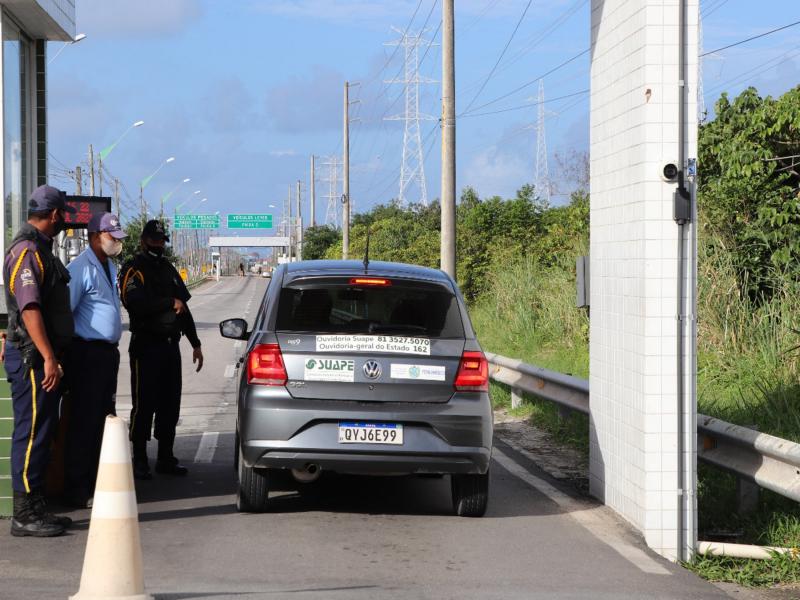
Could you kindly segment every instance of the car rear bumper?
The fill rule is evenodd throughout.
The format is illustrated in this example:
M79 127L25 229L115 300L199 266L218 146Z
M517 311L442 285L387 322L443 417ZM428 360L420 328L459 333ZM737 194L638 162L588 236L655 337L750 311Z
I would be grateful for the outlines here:
M444 404L396 404L294 399L277 397L248 399L246 410L240 412L239 433L242 446L242 458L248 466L276 468L301 468L309 464L315 464L327 470L351 473L485 473L489 465L492 443L492 415L488 394L468 394ZM403 446L378 444L339 444L338 439L338 424L343 421L397 423L403 425L404 441Z

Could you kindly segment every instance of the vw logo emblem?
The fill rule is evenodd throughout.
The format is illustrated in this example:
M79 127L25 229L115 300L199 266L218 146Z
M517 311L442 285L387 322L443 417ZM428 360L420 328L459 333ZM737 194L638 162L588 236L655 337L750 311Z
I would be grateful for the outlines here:
M369 360L363 365L363 370L366 376L370 379L376 379L380 377L382 373L382 369L380 364L373 360Z

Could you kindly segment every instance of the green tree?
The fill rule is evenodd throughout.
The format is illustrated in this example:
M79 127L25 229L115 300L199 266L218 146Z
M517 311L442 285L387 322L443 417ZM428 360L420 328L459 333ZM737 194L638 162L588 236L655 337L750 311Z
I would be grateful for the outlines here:
M711 243L721 245L715 251L731 253L742 289L752 297L772 293L771 280L777 272L797 272L800 255L800 166L796 156L800 154L800 85L777 99L760 97L754 88L745 89L732 103L724 93L715 106L716 118L701 127L699 138L699 170L698 205L703 233Z
M340 241L341 235L340 231L334 227L327 225L319 225L305 230L303 238L303 243L302 256L303 260L313 260L325 258L326 253L330 247Z

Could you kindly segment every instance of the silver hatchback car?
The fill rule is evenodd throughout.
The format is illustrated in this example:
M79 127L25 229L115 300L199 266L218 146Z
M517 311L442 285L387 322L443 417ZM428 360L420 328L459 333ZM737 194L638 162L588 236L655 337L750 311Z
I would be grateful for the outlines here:
M223 337L248 340L239 375L236 462L238 477L237 509L255 513L268 509L271 469L289 469L299 482L312 482L324 471L355 474L450 474L454 513L463 516L482 516L487 508L493 427L487 362L476 339L462 297L454 280L441 271L398 263L343 261L309 261L280 265L273 274L251 332L243 319L228 319L219 324Z

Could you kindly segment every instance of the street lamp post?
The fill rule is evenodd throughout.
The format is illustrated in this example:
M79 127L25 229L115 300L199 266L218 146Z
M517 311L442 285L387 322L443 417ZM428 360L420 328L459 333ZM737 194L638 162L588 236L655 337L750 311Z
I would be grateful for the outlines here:
M191 181L191 178L185 178L172 189L168 194L164 195L161 199L161 219L164 215L164 208L166 203L169 199L177 190L180 186Z
M144 200L143 193L144 188L157 174L165 165L174 161L175 161L175 157L169 157L159 165L159 166L152 174L145 178L140 182L140 200L142 211L143 219L146 219L147 211L146 204Z
M73 45L81 41L87 37L85 33L80 33L71 41L64 43L58 51L48 62L48 66L54 61L67 46Z
M99 154L99 161L98 159L100 176L99 187L99 193L102 197L102 182L103 184L102 165L103 162L120 142L133 128L138 128L144 124L144 120L138 120L129 126L116 141L101 150Z

